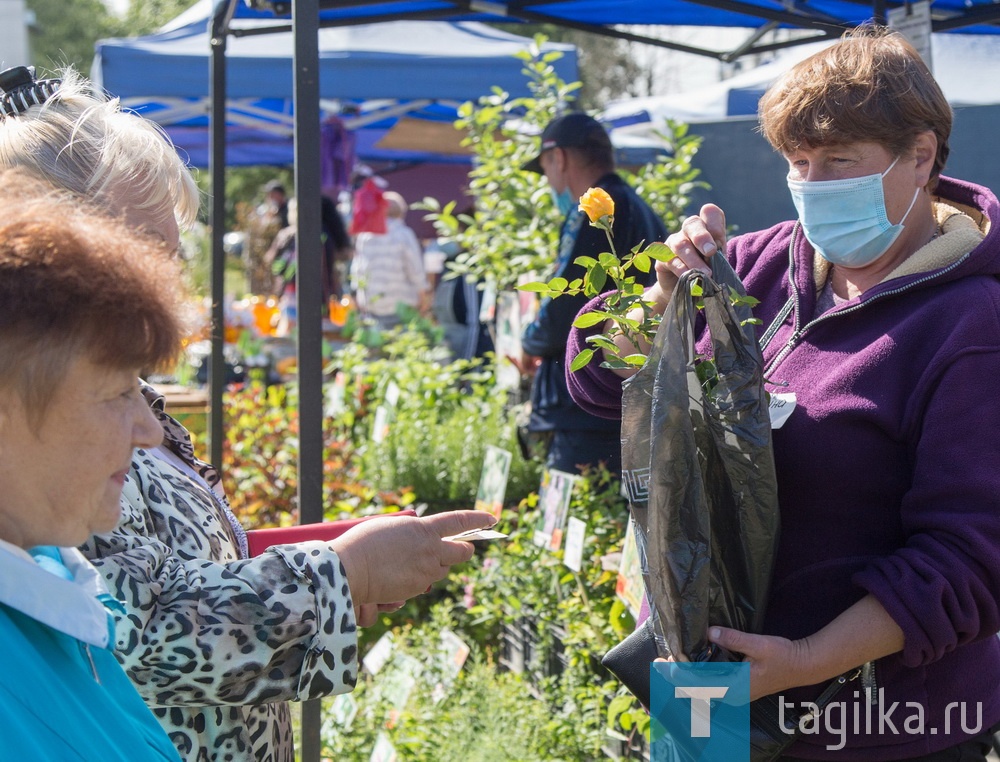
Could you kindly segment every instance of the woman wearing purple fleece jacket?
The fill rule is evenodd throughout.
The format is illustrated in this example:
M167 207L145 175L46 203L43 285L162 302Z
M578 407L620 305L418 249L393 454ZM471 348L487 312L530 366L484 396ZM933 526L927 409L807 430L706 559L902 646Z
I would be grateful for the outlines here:
M1000 205L989 189L939 176L947 157L952 115L945 98L915 51L900 36L872 28L857 32L793 68L760 101L762 133L789 162L788 182L800 219L726 241L723 210L709 204L666 240L678 258L657 266L658 283L646 291L657 312L665 310L678 275L722 247L750 294L756 297L766 376L773 392L795 393L795 411L773 435L782 526L764 632L761 636L713 627L709 638L751 662L751 698L778 693L798 708L832 678L862 664L869 667L835 699L841 705L820 720L821 731L795 744L786 760L983 760L1000 716L1000 411L994 384L1000 376ZM621 378L593 363L567 377L574 400L592 413L612 417L620 415ZM600 327L571 334L568 362ZM865 687L877 703L867 707ZM584 311L601 308L597 298Z

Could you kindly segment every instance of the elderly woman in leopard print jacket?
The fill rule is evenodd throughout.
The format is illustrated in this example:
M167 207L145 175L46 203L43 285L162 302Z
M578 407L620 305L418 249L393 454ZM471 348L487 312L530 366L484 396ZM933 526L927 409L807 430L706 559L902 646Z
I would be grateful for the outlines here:
M113 532L91 538L82 549L127 608L117 627L118 658L185 760L248 760L294 762L288 701L312 699L353 689L357 675L357 626L372 623L380 606L386 608L419 593L446 574L449 565L469 560L473 546L441 538L493 523L491 515L468 510L421 519L411 517L370 521L331 542L316 541L273 547L257 558L247 558L245 533L229 509L215 468L195 458L187 431L162 411L162 399L148 385L143 392L165 430L163 446L136 450L122 495L122 521ZM94 200L133 226L163 240L165 252L178 248L178 225L191 221L198 207L198 192L188 171L171 146L152 124L90 95L89 86L70 70L59 80L36 81L32 70L23 67L0 74L0 166L20 166L53 184Z

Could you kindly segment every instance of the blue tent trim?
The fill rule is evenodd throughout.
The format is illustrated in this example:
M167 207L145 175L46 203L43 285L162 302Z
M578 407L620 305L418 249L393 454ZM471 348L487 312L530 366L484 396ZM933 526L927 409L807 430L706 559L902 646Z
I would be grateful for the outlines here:
M319 25L353 24L407 18L432 18L494 22L517 22L550 23L726 60L794 45L794 41L760 44L755 33L763 27L809 29L817 33L811 40L838 37L844 30L872 20L883 21L886 9L905 6L905 2L834 0L794 0L790 3L773 0L488 0L385 0L373 3L368 0L319 0ZM733 50L709 50L611 28L615 25L647 25L744 27L754 30L745 44ZM932 0L932 31L983 34L999 34L1000 8L991 0ZM244 0L234 13L234 22L245 18L272 19L287 17L291 6L289 0Z

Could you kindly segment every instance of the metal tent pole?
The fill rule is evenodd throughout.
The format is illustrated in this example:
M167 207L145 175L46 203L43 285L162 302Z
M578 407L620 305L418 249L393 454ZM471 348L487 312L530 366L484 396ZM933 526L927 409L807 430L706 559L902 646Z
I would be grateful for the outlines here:
M209 365L209 411L208 430L210 442L209 462L222 470L223 416L222 398L225 382L225 366L223 353L224 337L224 290L225 256L223 242L225 227L226 108L226 49L227 27L233 13L236 0L219 0L211 17L209 33L211 50L210 67L209 161L212 196L210 217L211 237L211 272L210 285L212 305L211 316L211 351Z
M297 344L299 397L299 437L298 498L301 524L320 522L323 517L323 486L322 331L323 305L320 208L320 141L318 0L295 0L292 6L295 84L294 91L294 124L295 190L298 206L296 241ZM318 700L303 702L301 762L319 762L321 757L320 727L321 723L321 706Z

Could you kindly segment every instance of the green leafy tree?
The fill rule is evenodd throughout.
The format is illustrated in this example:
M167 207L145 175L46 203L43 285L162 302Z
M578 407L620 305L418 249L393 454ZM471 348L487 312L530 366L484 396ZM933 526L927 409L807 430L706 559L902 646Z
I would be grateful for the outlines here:
M521 35L541 34L553 41L576 45L579 74L582 84L578 96L580 106L586 109L602 109L610 100L651 95L656 78L654 68L635 55L636 49L635 44L603 35L566 28L551 24L528 24L499 26L514 34Z
M35 14L35 22L30 31L30 41L33 62L41 73L53 73L68 65L85 74L89 73L94 56L94 44L99 39L113 35L117 28L115 20L101 0L27 0L26 7Z
M669 119L657 136L667 148L667 153L660 156L656 162L647 164L632 172L620 169L619 172L662 219L668 231L678 230L687 213L693 191L699 189L709 190L710 185L699 179L701 172L692 164L702 142L702 137L690 133L688 125Z
M95 45L98 40L109 37L136 36L151 33L194 4L195 0L133 0L123 18L113 15L102 0L27 0L26 7L35 14L35 22L30 31L33 63L43 72L53 73L69 65L85 75L89 73L93 62Z
M190 7L195 4L196 0L132 0L126 13L119 23L120 31L116 32L116 36L139 36L152 33Z
M467 102L460 107L456 128L469 131L465 142L474 152L473 168L470 173L469 193L475 202L472 214L455 215L455 202L442 208L434 199L425 199L424 204L441 235L457 240L463 250L454 269L480 280L493 280L500 289L512 288L521 274L545 270L551 261L557 243L559 216L549 195L547 182L540 176L520 168L538 152L537 135L561 107L574 99L579 83L566 84L558 76L551 64L563 56L558 52L542 52L544 37L538 35L529 50L516 54L523 62L531 96L513 98L498 87L475 103Z

